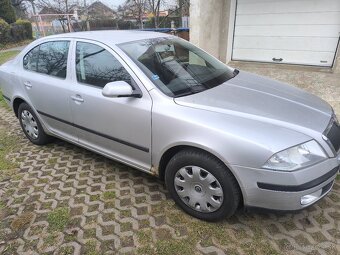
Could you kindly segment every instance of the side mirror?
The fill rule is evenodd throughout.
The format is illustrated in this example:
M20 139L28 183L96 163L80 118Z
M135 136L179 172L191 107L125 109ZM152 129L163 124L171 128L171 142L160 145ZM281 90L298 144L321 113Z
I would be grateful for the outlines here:
M117 81L113 82L110 82L105 85L102 91L102 95L106 97L140 97L140 94L135 94L131 86L127 82L123 81Z

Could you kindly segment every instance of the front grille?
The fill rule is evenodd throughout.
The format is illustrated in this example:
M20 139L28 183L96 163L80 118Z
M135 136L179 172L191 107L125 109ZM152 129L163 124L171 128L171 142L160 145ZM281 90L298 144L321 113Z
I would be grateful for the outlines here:
M333 123L326 135L326 136L334 148L336 152L339 151L340 147L340 126L334 121L332 121Z

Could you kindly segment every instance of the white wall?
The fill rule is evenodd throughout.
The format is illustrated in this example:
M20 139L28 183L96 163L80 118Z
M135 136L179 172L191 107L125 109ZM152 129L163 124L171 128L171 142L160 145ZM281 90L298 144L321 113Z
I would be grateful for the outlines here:
M340 74L340 42L338 45L337 53L337 57L336 57L333 70L335 71L333 72Z
M232 12L232 7L235 6L236 0L191 0L190 5L190 41L210 53L224 62L228 62L230 60L231 52L234 16L235 8Z

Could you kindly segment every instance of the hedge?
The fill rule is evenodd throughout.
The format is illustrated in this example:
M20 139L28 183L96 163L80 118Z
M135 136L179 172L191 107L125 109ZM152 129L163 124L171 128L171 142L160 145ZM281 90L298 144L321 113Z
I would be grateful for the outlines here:
M13 41L17 42L20 41L27 39L32 39L32 26L30 22L26 20L22 20L20 19L13 23L11 25L11 36L13 40Z
M9 42L17 42L28 39L32 39L32 26L30 22L26 20L22 20L20 19L16 21L16 22L9 25L7 22L0 18L0 44L6 43Z
M10 25L4 20L0 18L0 44L3 43L7 42L11 40L10 33Z

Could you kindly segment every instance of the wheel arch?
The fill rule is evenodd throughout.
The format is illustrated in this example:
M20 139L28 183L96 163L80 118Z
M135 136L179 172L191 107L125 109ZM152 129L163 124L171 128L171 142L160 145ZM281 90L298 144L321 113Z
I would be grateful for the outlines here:
M36 115L40 122L44 130L47 134L51 135L51 133L47 127L45 123L37 112L28 101L19 96L18 96L13 99L12 107L16 117L18 118L18 112L19 106L23 103L25 103L30 106Z
M13 101L12 105L13 109L14 112L16 117L18 118L18 111L20 104L25 103L29 104L27 102L27 101L20 97L16 97Z
M158 174L160 179L164 181L165 177L165 173L166 167L172 157L179 152L186 149L192 149L199 150L205 153L207 153L215 158L226 166L235 179L238 185L241 192L241 200L240 198L241 203L239 204L243 205L244 201L244 196L243 198L244 193L242 187L242 185L240 185L240 181L234 173L232 169L227 162L221 158L221 156L207 148L198 146L196 145L183 144L179 145L175 145L165 150L160 158L158 166Z

